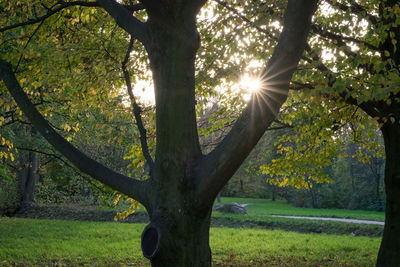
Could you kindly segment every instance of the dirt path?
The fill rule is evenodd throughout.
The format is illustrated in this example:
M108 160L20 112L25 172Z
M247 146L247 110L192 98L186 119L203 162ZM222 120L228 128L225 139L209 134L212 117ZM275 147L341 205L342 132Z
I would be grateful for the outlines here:
M336 218L318 217L310 217L296 216L292 216L274 215L270 215L273 217L289 218L296 219L301 219L316 220L333 221L337 221L350 223L367 224L384 225L384 222L377 221L363 220L352 219Z

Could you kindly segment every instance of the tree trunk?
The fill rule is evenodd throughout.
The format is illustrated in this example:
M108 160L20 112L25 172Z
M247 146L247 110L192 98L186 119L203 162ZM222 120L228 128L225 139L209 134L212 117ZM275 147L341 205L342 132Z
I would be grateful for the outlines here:
M398 122L391 124L390 122L385 124L381 129L383 134L385 146L386 160L384 182L385 180L386 200L386 213L384 231L376 266L400 266L400 199L400 124Z
M36 175L38 167L38 162L37 155L32 152L28 152L28 160L21 160L21 164L22 169L18 174L19 183L19 187L21 206L24 206L25 204L34 202L34 190L36 182Z
M34 191L36 183L36 176L38 168L38 161L36 153L30 152L29 153L29 161L28 174L28 178L25 185L25 193L23 198L23 202L26 203L30 203L34 202Z
M276 201L276 186L274 185L272 185L272 201Z
M310 191L311 198L312 200L312 207L314 208L318 208L317 201L315 193L315 191L312 187L309 191Z
M202 155L198 139L195 106L195 58L200 41L195 22L195 16L180 15L171 13L166 16L160 14L157 18L148 22L153 39L147 48L155 87L156 111L156 130L157 136L155 168L154 173L150 179L152 193L149 202L146 207L150 218L150 223L145 229L142 235L142 250L145 257L151 260L152 266L172 266L176 267L197 266L211 266L211 253L209 245L209 232L212 200L208 206L199 206L195 191L195 178L194 164Z
M356 188L354 174L352 161L350 160L349 168L350 172L351 183L352 187L352 193L355 194L356 192Z
M380 198L380 172L377 171L377 173L375 173L375 186L376 186L375 190L376 198L377 202L380 202L381 199Z
M143 255L150 260L152 266L173 267L197 266L202 267L211 266L211 250L209 246L209 235L211 207L204 216L199 215L198 210L193 207L188 209L183 207L179 208L173 206L158 207L156 211L150 212L151 222L145 229L142 234L142 245Z

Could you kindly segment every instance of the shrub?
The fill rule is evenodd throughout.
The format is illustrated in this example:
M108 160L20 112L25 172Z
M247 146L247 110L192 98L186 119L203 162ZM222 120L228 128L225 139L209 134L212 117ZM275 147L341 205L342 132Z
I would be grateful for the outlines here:
M4 175L4 173L0 173L0 216L10 216L16 213L19 208L20 200L19 202L18 184L17 179L16 179L9 174Z

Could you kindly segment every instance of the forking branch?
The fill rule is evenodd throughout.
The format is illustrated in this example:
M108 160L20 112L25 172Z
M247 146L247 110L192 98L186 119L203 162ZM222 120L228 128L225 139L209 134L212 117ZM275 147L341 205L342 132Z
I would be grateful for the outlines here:
M149 35L146 24L142 22L133 16L125 7L113 0L98 0L98 2L115 21L118 25L132 36L140 41L145 47L149 40Z
M257 143L265 131L274 120L282 104L286 100L292 75L302 55L311 23L311 18L317 7L318 0L289 0L285 16L283 29L272 56L268 62L262 76L264 87L258 94L253 95L251 100L229 133L219 145L198 164L197 169L198 198L201 205L208 205L207 201L214 198L245 159L252 149Z

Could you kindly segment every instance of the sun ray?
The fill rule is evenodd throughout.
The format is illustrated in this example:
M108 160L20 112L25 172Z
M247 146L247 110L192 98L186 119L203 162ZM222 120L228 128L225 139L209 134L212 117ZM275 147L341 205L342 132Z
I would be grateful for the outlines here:
M239 84L241 87L242 88L246 90L246 92L251 94L260 90L262 86L262 81L257 77L252 77L246 74L246 75L242 77Z

